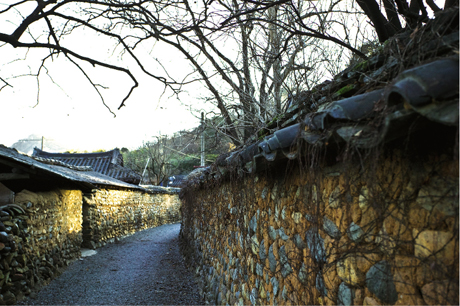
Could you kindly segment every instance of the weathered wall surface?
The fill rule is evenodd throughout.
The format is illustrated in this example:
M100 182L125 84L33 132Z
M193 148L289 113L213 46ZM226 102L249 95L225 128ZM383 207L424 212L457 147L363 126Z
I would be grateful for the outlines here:
M205 187L187 187L182 196L182 239L187 257L196 264L195 271L202 283L202 293L211 304L342 304L346 305L407 304L459 304L458 214L458 162L446 156L432 156L421 158L404 157L398 150L385 157L378 157L362 161L337 164L332 167L321 166L314 170L296 163L250 176L225 181L210 187L210 182L205 183Z
M25 190L15 195L15 205L1 206L0 214L0 304L13 304L30 294L33 287L44 285L59 274L59 269L68 265L80 256L80 248L85 245L94 248L137 231L167 223L180 221L180 203L177 192L150 194L137 191L117 190L96 190L86 195L79 190L58 190L36 193Z
M83 246L91 248L95 248L140 230L157 226L168 223L180 222L180 201L177 193L150 194L137 191L111 190L97 190L92 193L84 195L83 216Z
M7 207L0 211L0 285L1 289L0 304L13 304L25 295L30 294L32 288L50 281L56 274L59 268L67 265L80 255L80 245L82 241L82 193L78 190L59 190L35 193L25 190L15 195L15 203L24 210L14 206Z

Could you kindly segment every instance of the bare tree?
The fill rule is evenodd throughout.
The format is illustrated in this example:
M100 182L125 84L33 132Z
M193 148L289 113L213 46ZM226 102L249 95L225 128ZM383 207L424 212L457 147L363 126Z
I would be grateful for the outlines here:
M4 43L1 47L8 45L29 50L35 50L40 49L48 51L47 55L41 60L41 64L33 75L38 79L40 75L47 72L46 63L55 59L60 55L64 56L79 69L100 97L105 105L104 98L100 90L103 86L94 82L82 64L87 63L94 67L98 66L123 73L131 79L132 83L128 91L121 101L119 108L125 106L125 102L139 85L138 81L131 69L96 57L92 53L91 47L82 42L80 48L76 48L74 44L68 44L72 39L74 32L82 28L93 34L109 38L134 60L143 73L163 83L165 87L175 91L174 82L169 82L165 77L156 75L147 70L134 52L134 47L128 43L130 33L121 34L123 25L105 19L102 15L95 13L116 6L121 7L130 7L129 3L115 3L111 1L85 0L38 0L34 1L21 0L12 4L0 6L0 16L5 22L14 25L11 33L0 32L0 42ZM3 84L0 90L8 86L13 86L9 82L0 76L0 80Z
M395 34L403 29L403 21L409 28L414 28L421 23L428 21L428 9L435 13L443 10L432 0L413 0L384 0L380 1L374 0L356 0L356 2L370 21L378 36L380 42L384 42ZM281 6L285 7L295 21L292 26L276 22L281 27L287 31L294 34L312 36L327 40L333 41L363 56L365 56L350 45L331 35L314 28L306 21L311 16L312 12L303 13L299 8L301 1L284 0L272 1L246 0L245 2L250 4L246 10L239 12L239 16L248 14L250 15L257 11L262 11L270 8L274 6ZM455 7L459 5L459 0L449 0L445 2L444 9ZM224 22L227 23L234 21L237 16L231 16ZM266 20L266 22L272 23L272 20ZM341 2L340 0L334 3ZM317 14L317 11L312 14ZM349 13L348 11L343 13Z
M363 42L361 26L357 26L358 30L350 29L349 16L368 17L381 43L402 29L402 24L412 27L427 19L427 11L422 0L413 0L409 3L403 0L385 0L381 3L374 0L356 0L357 6L348 1L256 0L223 0L213 1L161 0L18 0L14 3L0 6L0 15L3 20L9 21L11 32L0 32L1 47L10 46L31 50L43 49L48 51L35 74L38 80L40 75L47 72L46 63L62 55L78 68L104 102L101 85L93 81L84 63L109 69L126 74L132 82L125 96L121 98L119 108L123 107L126 101L139 84L137 71L162 83L168 92L178 94L186 84L199 83L208 90L207 100L214 104L223 120L219 131L231 138L235 145L241 145L270 119L274 118L283 108L283 97L309 87L310 83L320 80L325 71L336 72L346 50L365 57L358 47L357 42ZM164 69L160 74L151 72L158 68L145 65L137 50L139 46L150 46L157 42L172 48L184 57L191 68L180 79L177 72ZM83 42L77 47L70 43L74 33L82 29L111 40L114 44L113 50L118 50L136 64L135 68L92 55L91 49ZM12 85L10 81L0 75L0 90ZM440 10L432 0L426 0L427 5L434 11ZM341 47L332 57L331 44ZM446 6L458 5L458 1L447 1ZM164 68L160 59L157 66ZM326 63L325 68L318 68Z
M157 2L150 1L127 7L115 6L98 13L110 21L130 24L139 34L136 38L138 43L146 42L151 39L156 39L180 51L192 67L194 72L178 83L201 82L209 91L208 100L215 104L225 122L225 134L229 135L236 145L241 145L258 129L264 127L266 121L273 118L282 111L283 92L286 99L288 93L299 90L298 86L306 87L307 78L299 78L298 75L307 75L317 58L304 56L308 46L316 45L319 40L327 40L361 53L343 40L324 33L333 21L325 17L335 10L336 3L327 4L323 8L316 5L307 5L300 0L293 11L291 6L268 6L263 10L250 10L251 2L234 0L201 2L200 3L178 0ZM302 15L303 24L311 19L310 33L289 30L296 28L295 21L297 17L292 14ZM292 82L294 74L298 74L296 82Z
M125 153L124 156L126 165L135 171L142 174L142 184L149 184L158 185L167 181L167 179L171 173L171 160L173 152L172 151L167 144L167 137L154 137L156 138L145 144L137 150Z
M220 154L229 152L230 142L228 138L217 133L214 129L204 126L199 126L193 129L181 131L172 136L157 136L142 146L135 150L122 149L125 165L130 168L143 175L142 184L156 184L165 183L169 176L179 174L187 174L195 169L193 168L200 165L201 145L199 135L203 132L205 138L206 144L205 154L206 164L212 163ZM222 118L216 117L208 121L220 121Z

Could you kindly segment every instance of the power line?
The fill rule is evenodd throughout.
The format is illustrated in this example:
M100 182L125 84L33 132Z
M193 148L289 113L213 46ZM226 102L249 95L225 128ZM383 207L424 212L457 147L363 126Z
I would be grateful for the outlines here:
M173 151L183 155L189 157L196 159L201 160L201 157L197 157L192 155L187 154L172 148L164 144L163 145L163 146ZM214 162L211 160L206 159L206 161L210 162Z

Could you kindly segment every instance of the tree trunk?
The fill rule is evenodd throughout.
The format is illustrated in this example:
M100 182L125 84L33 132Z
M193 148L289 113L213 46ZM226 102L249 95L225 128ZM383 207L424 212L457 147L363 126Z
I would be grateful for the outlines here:
M399 19L394 0L383 0L383 2L385 9L386 14L388 18L388 24L392 29L395 32L402 30L402 27Z
M388 27L387 26L388 22L381 12L379 6L375 0L357 0L358 4L364 12L369 18L373 24L377 34L380 42L382 43L395 34L395 31Z

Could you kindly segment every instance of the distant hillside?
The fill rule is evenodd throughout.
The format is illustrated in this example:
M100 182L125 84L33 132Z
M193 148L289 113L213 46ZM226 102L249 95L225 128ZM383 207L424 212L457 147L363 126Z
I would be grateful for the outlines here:
M26 154L31 155L34 147L41 148L42 144L42 136L34 134L30 134L26 139L21 139L14 143L11 147L21 152ZM67 150L63 145L56 141L45 137L43 141L43 150L50 152L63 152Z

